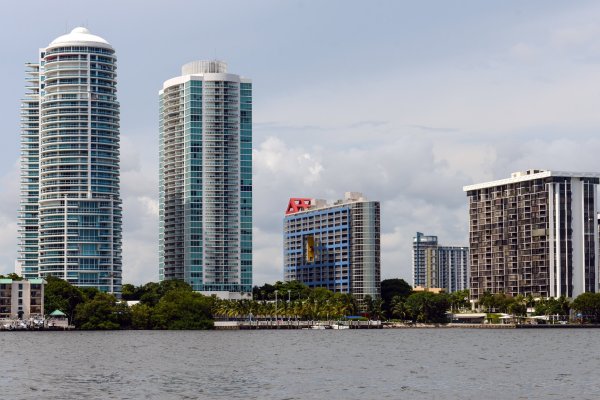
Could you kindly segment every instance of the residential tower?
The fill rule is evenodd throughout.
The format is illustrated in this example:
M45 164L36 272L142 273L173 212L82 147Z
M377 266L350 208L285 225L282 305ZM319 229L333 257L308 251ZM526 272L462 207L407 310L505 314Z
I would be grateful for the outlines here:
M312 288L323 287L335 292L350 293L361 303L367 295L374 299L380 298L380 203L376 201L369 201L361 193L347 192L344 199L330 204L323 200L304 198L293 198L289 201L284 220L284 281L297 280Z
M189 283L194 290L207 294L215 294L222 298L235 299L251 297L252 288L252 84L250 80L228 72L226 63L219 61L194 61L183 66L181 75L166 81L159 93L160 111L160 190L159 280L179 279Z
M21 190L19 216L19 242L18 269L26 279L54 275L80 287L93 287L119 296L121 291L122 249L119 150L119 104L117 100L115 49L104 39L91 33L87 28L78 27L51 42L47 47L38 51L38 62L27 64L27 93L22 103L21 162Z
M583 292L598 292L598 250L597 188L600 178L600 174L537 170L513 173L510 178L463 187L469 202L470 283L471 297L478 300L485 292L498 293L502 292L514 296L520 294L543 298L565 296L573 299Z

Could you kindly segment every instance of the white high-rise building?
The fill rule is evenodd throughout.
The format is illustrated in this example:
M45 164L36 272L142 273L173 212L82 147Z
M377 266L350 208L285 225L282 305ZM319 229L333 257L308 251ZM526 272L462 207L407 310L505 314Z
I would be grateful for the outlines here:
M159 280L179 279L189 283L196 291L234 299L250 297L252 289L252 84L250 80L227 72L227 64L219 61L194 61L183 66L181 76L167 80L160 91L160 199Z
M94 287L105 292L120 294L122 265L121 203L119 177L119 106L116 95L116 58L114 49L106 40L89 32L86 28L79 27L52 41L46 48L40 49L38 62L27 64L27 92L22 104L22 124L21 191L19 217L19 247L18 266L26 278L57 276L81 287Z

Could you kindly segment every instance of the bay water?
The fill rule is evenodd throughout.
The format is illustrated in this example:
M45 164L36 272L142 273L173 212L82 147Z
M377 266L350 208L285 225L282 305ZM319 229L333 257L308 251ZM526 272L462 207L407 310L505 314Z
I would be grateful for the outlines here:
M0 332L2 358L0 398L11 399L368 399L567 399L600 399L600 329L533 329L527 330L497 329L387 329L374 330L152 331L74 332Z

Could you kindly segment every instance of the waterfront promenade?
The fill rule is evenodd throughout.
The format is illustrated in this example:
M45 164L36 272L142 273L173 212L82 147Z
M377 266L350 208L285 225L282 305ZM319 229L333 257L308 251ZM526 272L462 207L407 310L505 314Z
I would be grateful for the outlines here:
M390 323L379 321L345 321L341 323L329 321L286 321L281 320L277 321L215 321L214 326L216 330L259 330L282 329L286 330L295 329L407 329L513 329L541 329L600 328L600 324L517 324L513 323L495 324L477 324L455 323L442 324L410 323Z
M375 329L382 329L383 325L381 321L346 321L342 322L328 321L306 321L284 320L272 321L267 320L263 321L215 321L214 326L216 330L243 330L286 329Z

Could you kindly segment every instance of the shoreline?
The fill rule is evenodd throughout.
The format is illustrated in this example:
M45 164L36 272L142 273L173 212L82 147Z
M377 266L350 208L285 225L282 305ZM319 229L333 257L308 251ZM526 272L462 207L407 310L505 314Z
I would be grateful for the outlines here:
M455 329L591 329L600 328L600 324L494 324L465 324L461 323L437 324L399 324L387 325L378 321L377 323L354 325L349 326L343 330L352 329ZM311 324L306 322L302 324L259 324L257 325L234 321L215 321L214 330L326 330L338 330L324 322Z

